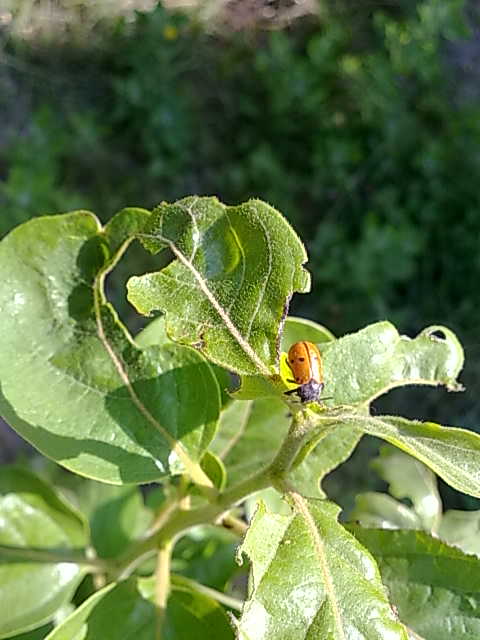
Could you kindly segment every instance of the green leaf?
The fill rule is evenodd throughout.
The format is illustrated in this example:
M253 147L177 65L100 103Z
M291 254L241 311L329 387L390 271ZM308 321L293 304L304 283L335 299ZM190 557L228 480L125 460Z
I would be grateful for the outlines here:
M49 625L45 625L40 628L28 632L13 636L9 637L8 640L44 640L53 627L50 623Z
M350 529L358 540L373 554L379 565L383 581L388 587L392 603L397 607L400 619L425 640L477 640L480 636L480 558L467 555L460 550L451 547L424 532L414 531L364 529L354 525Z
M115 640L131 638L138 640L151 640L155 637L156 619L156 608L154 604L154 578L136 580L132 578L121 583L109 585L92 596L67 619L47 636L47 640ZM162 640L177 640L181 638L214 638L220 640L233 640L233 631L224 610L212 599L191 589L183 583L177 585L173 581L162 632Z
M2 551L2 546L67 550L83 547L87 544L87 527L81 516L68 505L47 485L36 476L22 469L13 467L0 467L0 558L3 562L0 567L0 638L33 629L49 621L63 604L69 601L85 572L77 564L66 562L52 564L21 561L14 561Z
M146 327L135 336L136 343L143 348L150 346L171 345L173 341L169 337L166 332L165 321L165 316L161 316L151 321ZM230 400L229 390L232 388L232 376L229 372L214 364L210 364L212 370L217 380L220 390L222 407Z
M288 430L289 423L288 410L285 404L279 400L272 398L266 398L261 400L244 402L238 401L233 401L222 411L218 433L212 444L212 449L223 462L227 470L228 480L229 485L235 484L255 473L272 461Z
M43 453L75 472L110 483L145 483L186 468L200 484L206 479L198 464L214 433L219 410L218 385L207 362L194 350L173 345L151 346L141 349L133 342L104 296L103 287L104 278L150 215L144 210L128 209L120 212L102 229L94 214L83 212L38 218L16 228L0 244L0 295L2 348L0 352L0 411L9 424Z
M443 514L438 531L438 537L450 545L458 547L467 553L480 556L480 511L470 511L448 510Z
M230 532L222 528L209 525L201 525L190 529L175 545L172 560L172 570L214 589L223 590L232 577L240 571L235 559L235 551L238 544L238 538Z
M281 350L287 352L290 346L296 342L304 340L319 344L335 340L335 336L325 327L305 318L289 316L286 321L283 332L281 342Z
M336 340L326 340L327 336L319 325L317 337L325 339L319 345L323 361L325 388L321 396L332 399L323 401L328 406L368 404L377 397L396 387L410 384L445 385L450 391L458 391L463 389L456 379L462 369L464 358L462 347L453 333L445 327L433 326L424 330L414 340L400 335L393 325L387 322L379 322ZM285 390L285 383L279 376L268 379L257 376L244 376L240 388L234 395L235 399L243 400L269 396L281 396ZM287 320L288 340L294 342L303 338L302 326L294 321L290 326Z
M303 495L311 497L324 497L325 495L321 487L321 483L325 476L350 457L363 434L360 430L348 425L337 424L333 430L326 433L321 437L309 441L302 449L294 464L292 469L289 473L289 478L293 486Z
M355 503L355 507L350 515L350 519L359 522L363 527L397 529L422 529L422 522L416 513L410 508L386 494L374 492L366 492L356 496Z
M270 513L260 504L239 552L248 555L252 563L250 592L239 625L239 639L244 640L277 640L281 638L291 640L316 640L320 638L356 638L365 640L406 639L406 634L402 626L397 622L388 602L378 569L372 557L337 521L339 507L326 501L303 500L298 494L295 500L297 511L288 516Z
M324 344L321 349L324 364L325 380L324 397L333 396L334 404L349 404L368 403L395 387L409 384L444 385L450 390L461 390L462 386L457 383L456 379L463 366L464 357L462 347L453 333L448 328L435 326L425 329L414 339L399 335L394 326L387 322L380 322L369 326L358 332ZM445 337L440 339L439 334Z
M368 434L381 438L401 449L425 464L450 485L458 490L476 497L480 497L480 436L473 432L458 428L444 427L434 423L428 422L423 423L394 416L383 416L367 417L352 417L351 422Z
M143 243L153 254L169 248L176 259L162 271L131 278L128 284L129 299L140 312L147 315L156 309L165 312L167 334L180 343L195 346L209 359L227 369L242 374L270 375L278 365L279 333L292 293L309 291L309 277L303 266L307 258L304 247L285 219L274 208L256 199L237 206L226 207L215 198L191 197L172 204L161 204L154 212L144 232Z
M140 490L134 486L120 487L91 482L90 492L97 491L96 505L91 510L89 515L91 534L91 540L98 556L105 558L114 558L127 548L130 544L141 536L153 520L153 513L145 507Z
M215 487L220 491L224 489L227 481L227 474L225 466L220 458L215 455L212 451L207 450L201 460L201 467L206 474L210 479Z
M413 457L391 447L381 447L380 456L370 463L372 467L389 485L389 492L396 498L400 499L407 498L412 501L414 510L420 519L420 527L430 531L436 531L442 512L442 505L437 486L436 477L426 466Z

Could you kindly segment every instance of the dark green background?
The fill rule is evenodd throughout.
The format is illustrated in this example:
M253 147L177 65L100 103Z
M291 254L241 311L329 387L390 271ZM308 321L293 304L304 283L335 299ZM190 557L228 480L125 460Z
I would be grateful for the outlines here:
M379 409L476 429L480 419L477 407L480 343L477 332L480 303L480 118L478 16L474 6L459 0L400 0L395 3L323 0L316 14L280 23L253 15L245 23L235 11L206 21L199 15L172 14L160 5L152 12L131 14L127 20L107 15L89 20L88 11L60 30L41 28L32 14L30 28L21 30L16 12L1 26L0 97L0 235L34 215L88 208L105 220L125 205L148 207L193 193L214 194L227 203L238 203L252 196L263 198L285 214L307 244L313 278L312 295L294 298L291 311L319 321L338 335L379 319L389 319L410 336L430 324L442 323L456 331L466 348L465 393L453 395L440 390L419 389L395 391L377 405ZM127 276L150 269L149 259L139 247L131 249L109 283L109 292L125 321L134 331L143 323L128 305L122 287ZM277 16L287 15L292 2L267 3Z

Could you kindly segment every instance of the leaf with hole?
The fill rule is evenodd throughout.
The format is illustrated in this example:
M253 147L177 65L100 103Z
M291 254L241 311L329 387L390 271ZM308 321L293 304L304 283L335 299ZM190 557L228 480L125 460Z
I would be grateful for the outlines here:
M105 277L149 217L149 212L138 209L120 211L103 229L94 214L83 211L34 219L16 228L0 244L0 269L3 275L0 287L2 349L0 355L0 411L9 424L43 453L75 472L110 483L145 483L186 469L199 484L209 483L198 464L214 434L220 406L218 385L209 365L200 354L191 349L173 345L139 347L120 323L114 310L105 298L103 287Z
M278 211L258 200L251 200L238 206L226 207L215 198L191 197L172 204L162 204L154 212L142 235L144 246L153 253L169 249L176 259L162 271L131 278L128 284L128 298L140 312L147 315L158 309L166 314L166 332L173 340L196 347L210 360L227 369L240 374L272 374L278 366L280 330L292 293L309 291L310 279L303 266L307 258L305 250L297 235Z

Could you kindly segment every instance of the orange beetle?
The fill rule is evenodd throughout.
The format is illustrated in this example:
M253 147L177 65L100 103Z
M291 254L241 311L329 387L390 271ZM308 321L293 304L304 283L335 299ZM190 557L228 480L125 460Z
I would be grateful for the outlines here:
M295 382L301 386L286 392L286 395L297 394L302 402L304 403L317 401L324 387L322 362L320 353L316 345L307 341L300 341L292 345L288 352L288 363L295 379L288 382Z

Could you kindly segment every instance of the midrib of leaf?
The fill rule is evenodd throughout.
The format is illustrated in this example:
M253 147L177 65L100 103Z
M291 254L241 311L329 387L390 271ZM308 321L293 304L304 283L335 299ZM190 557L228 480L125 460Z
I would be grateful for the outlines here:
M463 453L471 453L471 448L460 446L453 443L439 440L427 433L415 435L402 432L401 428L383 420L381 416L344 415L340 419L345 422L351 422L368 434L373 435L387 441L418 459L440 476L451 486L476 497L480 497L480 492L474 493L471 487L474 485L478 487L478 483L472 474L463 468L461 474L458 473L458 465L452 462L441 454L436 453L434 446L437 443L443 447ZM430 447L427 455L420 449L412 444L412 440L422 440L434 444ZM439 430L460 431L464 432L466 430L439 426ZM417 421L410 421L405 419L407 423L412 422L421 428L424 423ZM463 478L467 478L471 485L465 489L465 483ZM387 418L398 419L398 416L383 416ZM472 432L468 432L473 438L479 435ZM452 478L457 482L458 486L452 485ZM362 423L367 426L362 428Z
M324 544L320 536L313 517L304 498L298 492L292 491L289 493L295 505L297 512L302 516L304 520L313 542L315 553L319 562L323 578L327 598L330 603L338 634L338 640L347 640L342 621L342 617L337 602L337 598L333 581L326 555Z
M105 301L104 288L104 283L106 276L115 266L133 238L128 238L118 250L115 255L103 270L99 271L94 282L94 309L98 336L113 363L116 370L128 391L133 402L139 411L154 428L158 430L184 465L190 475L192 481L205 491L209 495L215 496L217 492L212 482L199 465L193 462L181 444L176 440L170 434L149 411L138 396L131 383L122 361L108 340L101 318L101 308ZM130 337L125 334L131 342Z
M221 305L209 288L206 282L200 273L193 264L180 250L174 243L160 234L157 233L150 236L168 245L170 249L176 257L191 273L197 282L200 289L224 323L226 327L239 346L255 365L258 371L265 376L270 376L271 372L268 368L258 356L247 340L242 336L230 317L227 311Z

